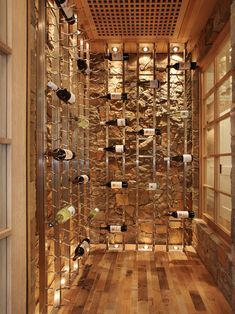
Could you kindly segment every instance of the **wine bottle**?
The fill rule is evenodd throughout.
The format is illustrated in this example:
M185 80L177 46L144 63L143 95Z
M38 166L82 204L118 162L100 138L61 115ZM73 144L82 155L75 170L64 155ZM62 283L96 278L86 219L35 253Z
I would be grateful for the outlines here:
M100 211L99 208L95 208L91 210L87 218L87 221L90 222L92 221L99 212Z
M65 19L68 23L69 24L74 24L76 20L73 12L72 8L68 6L68 0L55 0L55 1L57 5L61 10L61 12Z
M156 89L160 88L161 84L161 82L160 81L156 79L157 80L147 80L139 81L138 84L139 86L153 88L153 89L157 88Z
M98 148L99 151L106 151L116 153L124 153L125 151L125 146L123 145L114 145L112 146L111 146L103 148Z
M86 238L81 241L81 242L76 248L74 252L74 254L73 261L77 260L76 259L81 257L87 254L88 254L90 245L90 239Z
M165 215L167 216L171 216L175 218L194 218L195 216L195 215L194 211L171 211L173 212L169 212Z
M110 53L112 54L105 55L105 59L107 59L111 61L124 61L129 60L129 54L125 53Z
M79 71L84 74L88 74L90 73L90 69L89 69L86 61L80 57L77 57L77 66Z
M127 97L127 93L109 93L106 95L98 97L101 98L105 98L109 100L125 100L129 99Z
M113 189L128 188L128 182L124 181L110 181L106 183L106 186L111 188Z
M52 151L50 151L46 154L49 156L51 156L55 159L59 161L68 161L74 159L76 155L75 154L75 153L68 149L57 148Z
M184 155L180 155L171 157L166 157L165 156L164 161L170 161L168 160L179 162L192 162L193 160L193 156L190 154L182 154Z
M142 129L137 132L138 134L146 136L161 135L161 131L160 129L148 128L144 128L146 129Z
M50 80L47 84L47 86L56 92L57 97L66 103L71 103L71 104L75 103L75 101L76 99L74 94L66 89L67 88L59 88L56 84L51 81Z
M127 124L127 120L123 118L121 118L113 120L105 121L100 122L101 125L113 125L122 126L126 126Z
M167 65L167 68L174 68L176 70L193 70L197 68L197 64L196 62L192 62L188 61L190 62L178 62L172 65Z
M127 231L127 226L125 225L108 225L105 227L100 227L101 230L106 230L112 233L125 232Z
M58 224L61 224L67 221L75 214L75 210L74 206L70 205L67 206L61 209L57 212L55 217L53 221L49 222L49 227L52 227Z
M72 181L73 184L86 184L90 179L91 178L87 175L82 175L75 177Z

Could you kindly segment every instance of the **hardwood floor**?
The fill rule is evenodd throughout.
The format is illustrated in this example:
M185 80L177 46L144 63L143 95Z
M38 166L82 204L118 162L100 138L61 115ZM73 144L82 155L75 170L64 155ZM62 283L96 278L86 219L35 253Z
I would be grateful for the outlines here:
M231 309L224 297L215 284L211 276L192 249L186 252L186 254L179 252L172 252L166 253L158 247L155 253L151 252L136 252L132 250L128 250L124 252L105 252L104 249L97 248L92 253L85 264L83 273L79 280L75 279L74 287L66 293L65 298L68 303L60 308L59 314L134 314L203 314L228 314L232 313Z

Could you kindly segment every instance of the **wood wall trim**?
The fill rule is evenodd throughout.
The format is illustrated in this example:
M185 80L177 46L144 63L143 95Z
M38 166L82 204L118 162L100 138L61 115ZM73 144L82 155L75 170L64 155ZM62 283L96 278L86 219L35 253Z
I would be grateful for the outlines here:
M10 259L9 266L11 274L11 308L9 313L20 314L26 314L27 282L26 259L26 214L27 210L26 195L26 102L26 85L27 53L27 4L25 0L12 1L12 16L11 20L12 28L12 49L11 64L12 68L11 72L11 99L9 116L11 121L9 126L10 130L8 134L11 134L12 139L11 154L11 166L9 179L10 195L10 206L11 210L10 225L12 229L12 234L10 238ZM20 288L20 298L19 295L19 286Z
M229 197L232 197L232 194L230 193L225 192L221 190L215 188L209 185L205 184L202 185L204 186L202 187L207 188L214 191L214 192L222 194Z

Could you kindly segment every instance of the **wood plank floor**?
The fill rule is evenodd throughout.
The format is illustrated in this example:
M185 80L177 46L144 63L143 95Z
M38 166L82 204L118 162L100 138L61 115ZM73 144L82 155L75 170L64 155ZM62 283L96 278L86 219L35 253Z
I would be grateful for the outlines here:
M59 309L59 314L134 314L207 314L228 314L232 313L231 309L221 292L219 291L212 278L193 250L192 248L184 254L180 252L172 252L166 253L158 247L155 253L151 252L136 252L132 250L128 250L124 252L105 252L105 250L97 248L92 252L85 265L83 273L79 280L75 279L74 285L65 295L66 304Z

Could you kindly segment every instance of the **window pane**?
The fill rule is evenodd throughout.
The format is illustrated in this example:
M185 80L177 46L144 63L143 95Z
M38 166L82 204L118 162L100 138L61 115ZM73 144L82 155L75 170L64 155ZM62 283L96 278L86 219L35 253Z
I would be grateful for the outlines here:
M7 154L7 149L6 145L0 145L0 201L0 228L5 228L7 227L6 212L6 206L7 208L6 199L6 194L7 192L6 187L7 183L6 180L7 176L6 167L7 158L6 160Z
M219 224L229 231L231 230L231 208L232 202L231 197L226 196L222 194L219 194L218 199L218 205L219 203L218 209L218 213L217 218L218 224Z
M226 156L224 157L220 157L219 174L219 190L231 194L231 177L232 161L232 157L230 156Z
M218 80L222 78L231 68L231 49L230 41L228 41L223 47L223 48L216 59L217 68L218 74Z
M0 266L1 264L0 271L0 292L1 290L0 297L0 305L1 313L5 314L6 312L7 314L7 307L6 305L7 301L7 297L6 293L7 289L7 245L7 241L6 239L2 239L1 241L0 239Z
M205 88L204 93L206 94L214 85L214 64L212 63L204 73L204 86Z
M7 44L7 0L0 0L0 40L5 43Z
M0 137L6 137L6 122L7 118L6 111L7 106L6 101L7 101L6 92L6 88L7 76L6 72L7 66L7 61L6 56L0 54L0 96L1 94L0 101Z
M214 196L215 198L214 191L208 188L205 188L205 213L208 214L214 221L214 213L215 203Z
M226 119L221 121L218 123L219 139L219 149L218 153L230 153L231 151L231 122L230 117Z
M206 99L205 104L205 124L206 124L214 120L214 94L211 95L211 96Z
M223 85L220 86L218 90L218 115L221 116L226 113L229 112L232 104L232 77L228 77L230 78L224 82Z
M214 154L214 128L212 127L213 128L208 128L206 131L205 151L206 155Z
M212 187L214 187L214 158L208 158L207 160L206 158L205 167L205 184L210 185Z

